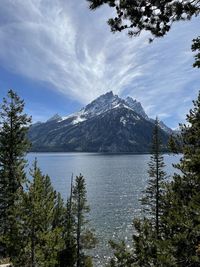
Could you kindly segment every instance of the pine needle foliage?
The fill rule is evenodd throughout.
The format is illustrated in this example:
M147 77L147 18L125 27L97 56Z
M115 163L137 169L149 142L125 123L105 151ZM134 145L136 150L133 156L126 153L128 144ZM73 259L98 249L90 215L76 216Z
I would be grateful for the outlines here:
M15 223L15 219L12 215L11 211L13 207L17 190L21 187L23 183L26 179L25 174L25 166L26 162L24 158L30 146L30 144L27 138L27 133L31 122L31 118L27 116L24 112L24 102L13 90L9 90L7 97L3 99L3 103L0 107L0 242L3 244L4 235L13 235L13 228ZM8 255L12 254L12 251L2 245L4 248L4 252Z
M81 174L78 176L76 176L75 183L73 187L72 196L72 210L75 222L75 226L76 246L76 266L79 267L84 267L86 262L90 262L88 256L83 252L87 249L91 249L94 248L97 242L97 241L94 234L92 230L88 228L88 218L87 214L89 213L90 209L88 204L87 203L87 195L85 179Z
M159 236L160 218L162 214L162 197L164 193L164 188L165 184L164 183L166 179L167 176L165 170L164 172L164 167L165 167L163 155L161 153L162 145L162 141L161 141L159 132L160 130L158 118L156 118L152 141L152 150L149 163L148 164L149 168L148 171L149 177L148 184L146 190L142 193L144 193L144 197L140 200L143 206L146 213L145 216L146 216L150 217L153 225L155 226L157 237Z
M176 260L176 266L200 266L199 246L200 242L200 193L200 137L200 93L198 99L193 102L194 108L190 110L189 114L187 116L187 124L182 125L183 151L183 155L179 163L175 165L179 172L175 174L171 183L168 187L168 190L165 199L166 207L162 218L164 229L164 238L167 240L171 247L171 254Z
M64 242L62 238L63 229L62 218L62 214L58 212L58 207L63 211L62 201L52 187L50 179L48 175L43 175L37 164L36 160L31 171L32 181L27 184L27 189L19 194L18 202L15 203L15 209L14 213L18 214L18 221L17 225L18 229L17 234L11 242L15 246L18 242L20 245L16 254L11 259L15 267L35 267L39 266L44 267L55 267L59 261L59 252L64 248Z

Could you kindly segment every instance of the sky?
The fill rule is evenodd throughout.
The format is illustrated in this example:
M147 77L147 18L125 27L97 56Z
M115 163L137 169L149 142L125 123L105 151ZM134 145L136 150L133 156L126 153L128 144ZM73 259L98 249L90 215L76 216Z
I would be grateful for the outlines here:
M185 117L192 105L192 100L197 98L200 87L200 70L192 67L194 59L191 50L192 39L199 35L200 22L198 17L188 22L179 22L174 25L168 35L163 38L155 39L153 43L149 44L149 34L145 32L136 38L129 38L126 32L112 34L106 20L113 15L113 10L106 6L95 11L89 11L87 0L0 0L0 101L6 94L8 89L12 88L25 100L27 113L33 117L33 122L46 120L56 113L64 116L77 111L97 97L111 90L121 97L130 96L141 102L148 116L153 118L157 116L172 128L176 128L180 122L184 122Z

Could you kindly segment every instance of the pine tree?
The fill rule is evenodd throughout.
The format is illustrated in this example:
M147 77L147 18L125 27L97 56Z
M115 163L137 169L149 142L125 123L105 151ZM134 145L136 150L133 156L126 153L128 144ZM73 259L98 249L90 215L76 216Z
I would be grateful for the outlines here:
M178 134L176 135L170 135L168 142L168 146L169 152L170 152L174 154L178 154L182 152L182 136Z
M165 199L166 206L165 211L162 217L162 224L165 226L164 231L165 236L162 237L167 241L171 256L176 260L176 266L192 266L190 267L200 266L199 243L200 245L200 193L200 137L200 93L196 102L194 100L194 108L190 110L189 115L187 115L187 125L182 125L183 151L183 156L181 159L179 164L175 165L179 172L180 173L175 174L171 183L168 187L168 190Z
M60 193L58 192L56 195L55 205L54 212L54 218L52 224L53 222L53 228L60 226L58 227L64 227L65 221L65 216L66 210L64 206L64 202L62 198Z
M20 188L22 184L25 179L25 173L24 169L26 161L24 159L30 145L27 138L27 133L31 120L24 112L24 101L20 99L18 95L12 90L8 90L8 97L3 99L3 104L1 105L0 118L0 229L1 243L4 238L5 233L12 235L12 230L14 226L15 220L12 215L10 211L13 207L15 199L15 195L16 191ZM9 254L13 252L7 248L6 253ZM3 245L3 246L5 250L5 245Z
M160 224L159 220L162 213L162 208L161 206L162 198L164 191L164 181L166 178L166 174L164 170L165 165L163 157L161 153L161 148L162 144L159 133L159 122L157 118L156 118L155 122L155 126L153 134L152 143L152 150L149 165L148 163L149 167L148 173L150 178L148 182L148 186L144 192L144 196L141 200L142 205L145 207L145 211L147 212L146 216L150 215L153 223L155 227L157 238L159 237L159 228Z
M10 212L15 220L16 220L15 224L12 225L12 235L11 235L7 233L4 235L7 247L10 249L8 250L13 252L10 255L10 259L12 263L13 263L15 267L26 266L27 261L26 246L27 242L26 241L27 232L26 230L26 226L29 214L27 212L27 207L23 204L25 203L29 204L26 192L20 188L16 191L15 196L15 200L14 204L11 209L10 207Z
M72 210L75 221L76 246L76 266L78 267L82 267L86 265L86 261L88 261L88 257L84 254L84 250L93 248L96 244L96 240L94 236L93 232L86 227L88 222L86 217L89 211L90 210L88 205L87 204L86 188L85 181L84 177L80 174L79 176L76 176L75 184L73 188L72 195Z
M181 267L186 266L195 267L200 266L200 180L200 108L200 92L197 101L194 101L194 108L190 110L187 119L188 124L182 125L182 132L183 154L179 164L175 165L179 172L174 175L172 181L166 184L165 191L162 197L162 212L159 218L159 239L154 239L154 225L151 225L151 219L146 218L135 221L135 227L138 233L134 235L134 252L131 258L133 262L133 266L156 266ZM119 263L112 266L120 266L120 261Z
M146 1L136 0L125 0L121 1L117 0L87 0L89 3L90 10L94 10L101 6L106 4L112 8L114 12L114 16L108 20L108 24L109 24L112 32L117 32L128 31L128 35L136 37L139 36L142 31L147 31L153 36L148 40L151 42L156 38L164 36L169 32L172 26L175 21L184 21L189 20L194 16L198 16L200 12L199 0L189 0L185 1L181 0L176 1L172 0L164 0L160 1L150 0ZM195 56L195 62L192 66L200 68L200 36L199 36L193 40L192 50L198 52Z
M35 267L39 266L44 267L55 267L59 262L59 252L64 248L63 233L62 219L64 214L60 212L58 213L58 205L59 207L59 211L63 210L62 201L58 195L57 195L52 186L48 175L43 175L35 162L34 167L31 173L33 180L28 186L27 192L24 192L22 199L15 205L21 215L18 219L18 228L22 229L19 235L13 241L15 244L17 240L23 239L23 242L19 248L18 253L14 258L13 256L12 261L16 267ZM60 215L59 216L55 221L55 215Z
M157 117L155 121L155 126L152 139L152 148L151 157L150 157L148 174L150 179L149 179L147 187L145 191L143 191L144 197L140 200L143 207L145 213L143 218L134 218L134 224L135 232L133 236L133 247L131 251L127 249L125 243L117 244L112 241L111 245L115 252L115 258L111 259L110 266L113 267L130 267L135 266L139 267L160 266L162 260L163 263L161 247L161 229L162 225L161 223L161 219L163 212L163 199L165 184L166 173L164 171L165 166L163 157L161 153L162 147L162 143L160 137L159 131L160 129Z
M110 267L131 267L136 266L134 265L135 261L132 251L127 249L127 246L125 242L123 241L122 241L118 243L111 241L109 243L112 248L114 251L114 257L112 258L111 259L108 265Z
M157 117L155 121L155 126L152 139L152 150L148 168L149 179L147 187L144 192L144 196L141 200L141 204L143 205L145 213L143 219L134 219L134 226L136 230L136 234L133 235L134 245L135 261L138 266L161 266L160 257L161 252L160 249L160 241L162 233L162 229L161 219L163 212L163 197L165 190L165 184L166 174L164 170L165 165L163 157L161 153L162 147L162 143L160 137L160 131L159 122Z
M75 219L72 210L72 200L73 180L73 176L72 174L71 182L70 195L68 199L67 200L65 212L64 232L63 239L64 237L65 246L64 251L63 249L60 253L60 267L72 267L75 265L76 261L76 247L75 228Z
M40 266L48 267L55 266L58 261L58 254L60 250L64 247L64 243L62 239L61 241L63 231L61 221L59 224L59 218L57 218L57 223L55 223L55 215L60 215L60 222L62 219L62 213L58 214L58 204L59 206L59 211L62 210L61 206L62 201L61 201L60 197L56 197L56 193L53 188L51 184L50 179L48 175L42 175L39 168L35 165L33 175L33 182L30 188L30 199L32 203L33 209L30 210L30 214L33 210L32 216L33 226L36 218L36 226L34 230L36 242L35 245L35 262Z

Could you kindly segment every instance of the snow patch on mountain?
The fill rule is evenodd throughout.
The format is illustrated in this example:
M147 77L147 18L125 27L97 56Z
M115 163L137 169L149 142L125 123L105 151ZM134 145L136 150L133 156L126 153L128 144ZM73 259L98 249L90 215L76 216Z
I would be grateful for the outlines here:
M87 119L81 115L79 115L76 117L75 118L72 122L73 125L84 121Z
M73 118L73 121L71 121L71 124L75 124L86 120L91 118L102 114L112 109L121 108L125 108L131 110L132 110L139 115L145 118L149 118L148 117L144 111L140 103L130 97L127 97L126 100L125 100L121 98L116 95L114 95L112 91L100 96L78 112L70 115L68 116L62 117L62 121L68 119Z
M122 125L125 126L127 122L126 118L122 116L120 119L120 123L124 124Z
M61 121L62 119L62 117L60 115L56 114L54 115L49 119L48 118L47 122L56 121Z
M125 101L128 106L129 107L138 114L142 116L143 118L148 119L148 117L143 108L140 102L139 102L128 96L125 100Z
M124 99L119 97L118 95L114 95L112 91L111 91L100 96L84 107L78 112L65 116L61 118L58 114L55 115L46 122L55 121L62 123L60 122L66 121L67 126L68 125L75 125L82 122L87 120L105 113L110 110L123 108L131 110L138 114L137 117L135 114L134 116L136 120L140 120L142 118L141 117L151 122L154 122L154 120L148 117L148 116L145 112L141 104L141 103L129 96ZM168 127L161 121L160 126L164 131L168 133L172 133L172 130ZM125 123L125 118L120 120L120 122L124 124L127 123L128 118L126 118L126 122Z
M90 118L104 113L109 110L114 108L120 104L122 103L122 99L120 98L116 95L114 95L112 91L102 95L93 101L89 104L83 109L84 113L85 116Z

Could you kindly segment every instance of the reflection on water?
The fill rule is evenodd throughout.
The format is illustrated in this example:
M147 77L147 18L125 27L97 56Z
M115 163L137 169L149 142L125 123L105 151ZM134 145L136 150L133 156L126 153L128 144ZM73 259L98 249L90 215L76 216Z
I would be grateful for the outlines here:
M30 167L37 156L38 164L44 173L50 176L55 189L60 192L65 200L69 194L70 190L70 182L72 173L75 175L83 174L86 179L88 200L91 210L91 224L94 229L100 242L94 252L96 256L96 266L102 266L103 258L105 259L109 254L109 248L108 241L111 239L130 239L132 230L132 219L140 214L140 204L138 200L141 196L141 192L145 187L148 179L147 170L147 164L149 160L149 155L121 154L82 153L31 153L27 156ZM174 170L171 164L178 162L180 156L164 155L167 174L173 174Z

